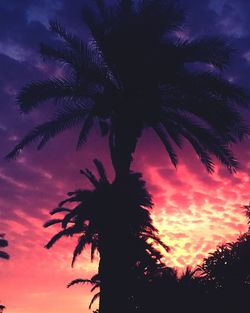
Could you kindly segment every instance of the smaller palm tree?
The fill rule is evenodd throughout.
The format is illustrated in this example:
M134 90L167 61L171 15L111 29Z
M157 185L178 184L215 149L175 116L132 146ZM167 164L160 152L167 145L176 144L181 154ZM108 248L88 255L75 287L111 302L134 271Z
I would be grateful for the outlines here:
M4 248L8 246L8 242L5 238L4 240L5 234L0 234L0 248ZM7 259L5 260L9 259L9 254L4 251L0 250L0 258Z
M70 197L59 203L59 207L54 209L49 213L52 215L60 213L65 213L65 217L58 219L52 219L45 223L43 227L48 227L57 224L61 224L62 230L51 238L45 247L49 249L53 246L55 242L64 236L72 236L76 234L80 234L78 242L73 254L72 266L76 258L89 243L91 246L91 256L93 259L95 251L99 248L100 233L106 228L110 226L109 214L103 209L106 203L110 208L112 203L109 199L118 198L116 192L123 190L125 194L129 196L126 200L127 204L127 212L120 212L117 210L119 214L123 214L126 219L130 218L129 225L129 231L135 238L137 234L141 244L144 243L149 250L149 245L146 240L150 239L161 245L167 252L169 249L160 239L157 235L157 229L153 226L148 208L152 205L151 199L145 188L145 183L141 179L141 174L137 173L131 173L128 182L121 186L116 184L109 183L104 169L100 161L95 158L94 162L99 174L99 179L96 178L92 172L86 169L79 172L86 176L95 189L91 190L78 190L67 193ZM63 206L67 203L78 203L72 210ZM150 250L152 254L157 252L153 250L152 244Z
M99 252L100 257L99 272L101 284L101 291L100 295L102 300L102 290L105 289L106 283L113 279L113 287L117 289L117 285L123 281L123 286L127 284L125 280L138 280L138 276L149 275L156 266L160 266L161 253L154 247L153 242L162 246L166 250L170 249L160 240L157 234L157 230L152 224L149 209L152 205L151 198L145 187L145 183L141 178L141 174L137 173L131 173L123 183L117 181L110 183L107 178L105 171L100 161L94 160L99 175L99 179L91 172L87 169L81 170L81 174L86 176L94 188L90 189L78 190L68 193L69 197L60 203L58 207L51 212L52 215L57 214L64 214L63 218L53 219L45 223L44 226L48 227L55 224L60 224L62 229L46 244L46 248L51 248L57 240L65 236L71 236L78 235L78 242L73 252L72 266L78 256L88 244L91 246L91 259L94 258L95 252ZM129 256L125 251L123 243L129 246L130 250ZM76 205L72 208L65 207L66 203ZM116 241L122 238L121 243ZM126 270L126 276L123 274ZM115 295L119 297L116 291Z

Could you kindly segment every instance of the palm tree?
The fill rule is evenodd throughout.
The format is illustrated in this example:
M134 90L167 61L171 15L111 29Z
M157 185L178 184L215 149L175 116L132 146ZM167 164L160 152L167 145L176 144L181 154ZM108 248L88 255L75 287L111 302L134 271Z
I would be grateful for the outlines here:
M5 234L0 234L0 248L4 248L8 246L8 242L5 238L4 240ZM7 254L5 251L0 250L0 258L6 259L10 259L9 258L8 252Z
M38 81L27 86L19 93L18 102L22 112L28 113L43 102L52 99L60 106L52 119L38 126L24 137L22 141L8 154L8 158L15 158L23 148L38 139L38 149L42 148L51 138L68 128L82 124L77 144L77 149L85 142L95 119L99 124L103 135L108 134L111 155L117 178L128 174L137 142L145 128L152 128L165 146L172 163L176 166L178 161L173 143L182 148L183 138L190 143L209 173L214 169L213 155L231 171L236 171L237 163L228 145L242 139L249 132L238 111L238 107L246 105L249 98L245 91L222 77L221 73L229 63L232 48L221 38L205 38L194 40L182 40L175 31L182 29L185 15L183 11L163 0L150 0L138 1L122 0L112 8L102 0L95 0L97 11L85 5L83 12L84 20L89 30L89 38L84 41L67 32L56 21L50 24L51 30L62 39L62 44L57 48L41 45L41 56L58 61L69 68L64 78L52 78L45 81ZM197 62L203 65L197 69Z
M57 22L50 23L51 30L59 36L61 41L57 48L46 45L41 46L41 56L61 62L67 69L63 78L54 78L33 83L23 88L17 99L22 113L28 113L45 101L52 99L58 104L55 114L50 120L38 126L24 137L19 144L6 156L13 159L26 146L38 140L38 149L42 148L48 141L62 131L77 125L82 125L77 143L77 149L84 143L95 121L99 123L102 135L108 134L111 157L116 175L116 182L113 186L125 201L119 204L120 210L116 210L117 206L113 202L110 210L104 214L101 225L103 236L99 240L106 251L100 249L100 253L106 256L102 258L101 266L109 270L104 271L107 276L102 280L111 283L105 288L107 302L104 306L107 312L114 312L114 307L110 307L111 300L114 296L115 276L117 266L112 258L115 245L114 234L118 237L122 247L129 239L130 219L133 202L129 202L129 190L122 190L123 184L127 185L131 178L129 174L132 159L137 143L145 128L152 128L164 145L172 163L176 167L178 160L174 145L181 148L185 139L190 143L209 173L214 169L213 156L231 171L236 171L237 163L230 149L230 144L241 140L249 132L238 111L239 106L246 106L249 98L245 91L235 84L224 79L221 73L228 64L233 49L221 38L209 38L194 40L182 40L177 33L183 25L185 14L175 6L164 0L145 0L139 1L121 0L112 8L102 0L95 0L96 9L85 6L83 10L84 21L89 30L89 37L84 41L69 33ZM124 252L118 249L124 278L129 277L128 262ZM109 191L105 195L104 199L108 199ZM197 62L203 65L197 69Z
M163 243L157 235L157 230L152 224L149 209L152 205L151 198L145 187L145 183L141 178L141 174L137 173L131 173L127 177L127 181L122 184L116 182L110 183L107 178L105 171L100 161L94 160L95 165L100 178L96 178L94 174L87 169L80 172L86 176L95 189L89 189L79 190L68 193L69 197L60 203L58 207L51 211L51 215L65 213L64 217L57 219L53 219L43 224L46 227L57 224L61 225L62 230L52 237L50 241L46 244L46 248L51 248L57 240L65 236L70 236L78 235L78 243L73 251L72 267L76 259L87 245L91 245L91 259L93 259L96 251L98 251L100 256L99 270L100 288L100 312L113 312L114 308L120 307L124 303L124 311L128 312L129 298L133 286L128 290L128 281L135 282L135 272L137 276L150 275L156 266L162 266L161 260L162 256L160 252L155 249L152 242L158 244L168 251L169 248ZM77 204L72 209L65 207L66 203ZM127 244L129 248L129 255L123 244Z

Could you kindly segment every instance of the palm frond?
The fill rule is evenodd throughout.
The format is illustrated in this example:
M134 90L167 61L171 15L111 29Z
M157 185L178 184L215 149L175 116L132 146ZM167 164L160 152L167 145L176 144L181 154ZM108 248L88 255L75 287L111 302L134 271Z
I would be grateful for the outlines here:
M84 50L85 44L78 37L68 32L63 28L61 24L56 21L50 21L50 30L55 33L59 35L68 45L71 48L76 51L80 53Z
M62 219L54 219L50 220L44 223L43 227L47 228L48 227L52 225L57 224L62 222Z
M171 161L174 166L176 167L177 163L178 163L178 159L176 153L175 153L173 148L169 140L168 135L164 130L163 126L159 122L159 124L153 127L153 128L160 139L164 145L167 151Z
M84 284L86 283L95 284L95 280L94 282L93 279L84 279L78 278L80 279L75 279L71 281L71 282L67 284L67 288L68 288L74 285L79 284Z
M178 130L179 128L173 120L167 120L167 123L165 118L165 121L164 119L164 115L162 119L162 124L166 130L173 142L180 148L184 147L183 146L182 136L181 135Z
M71 212L71 209L60 207L54 209L49 213L52 215L57 214L55 213L67 212Z
M48 122L42 124L36 127L22 139L22 141L18 144L16 146L6 157L8 159L12 159L16 158L23 149L26 146L41 138L41 140L37 148L41 149L48 141L59 133L65 130L73 127L77 124L80 123L83 118L85 118L87 111L85 107L81 105L75 106L66 106L62 109L58 111L54 119Z
M88 244L89 243L86 234L83 234L83 235L79 237L78 242L74 250L73 255L71 266L73 267L76 259L78 255L80 255L84 248L85 248L86 244Z
M72 51L64 49L54 48L46 44L41 44L40 47L40 52L43 57L46 57L58 61L64 65L68 65L72 67L73 69L77 70L79 65L79 61L75 56Z
M83 106L79 105L77 106L66 106L62 109L57 112L54 119L40 126L40 130L39 134L42 139L37 147L39 151L49 140L65 130L73 127L80 123L83 119L88 119L90 115L87 115L88 111Z
M217 98L214 99L222 99L226 103L231 103L232 101L244 107L248 106L250 100L249 95L244 89L237 85L232 83L229 81L224 79L220 76L216 74L209 72L204 72L200 73L188 73L183 76L184 81L186 82L182 85L184 89L191 95L190 91L195 93L200 93L205 96L204 94L213 95ZM179 82L182 84L181 77Z
M50 22L51 30L55 32L67 43L68 47L72 49L71 60L71 64L75 69L79 76L86 75L90 81L97 82L110 85L113 77L107 65L104 60L102 53L97 44L93 46L94 38L91 45L85 43L73 34L67 32L59 23L55 22ZM48 53L53 54L52 49ZM70 60L67 55L68 62ZM55 50L55 56L57 53ZM85 9L87 10L87 6Z
M61 231L52 237L50 241L45 245L45 248L50 249L55 243L57 241L62 237L65 236L72 236L74 233L75 227L73 226L71 227L70 227Z
M68 224L71 220L72 218L76 216L76 212L75 210L71 210L71 212L70 212L64 216L63 220L62 221L62 228L65 229L66 229Z
M8 241L7 240L0 237L0 246L1 248L9 246L8 245Z
M80 170L80 173L87 177L90 182L91 182L94 187L98 187L99 186L99 182L98 180L92 172L86 168L85 170Z
M79 192L73 192L75 193L70 193L71 195L75 195L71 197L64 200L59 203L59 207L61 207L66 203L79 202L83 199L82 198L79 194Z
M0 250L0 258L2 258L6 260L8 260L10 258L9 254L5 252Z
M183 136L187 139L194 149L196 153L200 159L201 162L205 167L208 173L213 173L214 171L214 164L209 154L200 142L200 141L195 138L192 134L184 129L182 132Z
M91 301L89 305L89 308L90 310L93 304L100 296L100 292L99 292L95 294L91 300Z
M231 55L233 51L232 47L223 39L218 37L212 38L204 38L192 41L178 41L177 46L183 62L202 62L213 65L219 69L222 70L228 65Z
M91 292L93 292L95 289L100 288L100 283L96 282L95 281L95 285L91 288Z
M75 95L79 94L81 95L90 96L94 95L97 91L99 86L103 84L109 85L111 84L110 77L107 67L101 57L97 53L94 49L90 49L89 45L83 45L81 53L77 54L70 50L55 48L53 48L47 45L43 44L40 49L41 54L45 57L58 61L64 65L68 66L73 70L75 82L74 81L75 92L74 90ZM76 88L79 83L79 87L77 90Z
M189 125L188 130L189 131L190 131L197 142L202 143L202 148L209 153L213 154L221 163L227 167L230 172L235 172L238 166L238 162L237 161L233 155L227 144L226 144L215 134L210 130L201 126L193 124L194 125Z
M213 172L213 163L210 157L211 154L215 156L221 163L227 167L230 172L234 172L237 168L238 164L231 151L228 147L228 138L225 139L212 129L208 128L203 125L198 123L189 115L177 110L174 112L170 112L168 109L168 113L166 110L166 117L170 122L171 115L177 124L176 127L180 133L189 141L195 150L201 161L205 166L209 173Z
M168 117L164 116L167 120L166 123L170 126L167 126L171 132L169 133L178 146L178 143L172 135L178 135L178 125L182 123L179 116L185 114L190 119L199 120L202 124L207 125L212 128L225 143L237 142L245 138L249 133L249 128L242 117L242 115L236 110L236 106L231 102L224 99L220 96L212 93L204 88L197 88L195 84L191 87L192 83L186 83L185 91L178 89L175 91L167 90L163 91L163 100L165 103L162 108L167 112ZM165 92L166 94L166 98L164 98ZM219 118L223 115L223 119ZM192 80L191 76L189 80Z
M103 20L100 19L100 16L97 16L94 11L89 5L85 5L82 10L83 22L84 20L84 22L91 32L94 39L98 41L98 43L99 45L102 41L103 35L105 30L103 27Z
M94 161L93 161L97 169L98 173L100 177L100 181L106 184L108 183L108 181L105 169L102 163L98 159L94 159Z
M149 238L153 240L156 243L162 247L163 247L166 252L169 252L170 251L170 247L163 242L159 237L154 234L152 234L146 233L146 238L149 239Z
M84 142L85 144L88 135L93 125L93 117L92 115L88 115L85 120L81 130L79 136L77 144L77 150L81 147Z
M64 78L55 78L44 81L40 81L32 83L23 88L18 95L17 99L17 103L18 103L23 113L27 113L36 107L42 102L46 101L50 99L61 100L76 100L83 99L84 97L88 98L88 94L84 86L82 86L79 89L76 84L71 81Z

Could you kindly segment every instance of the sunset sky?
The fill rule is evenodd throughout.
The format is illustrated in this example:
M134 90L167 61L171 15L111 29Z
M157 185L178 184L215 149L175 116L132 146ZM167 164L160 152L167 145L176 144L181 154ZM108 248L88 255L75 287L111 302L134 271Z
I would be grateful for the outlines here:
M67 283L76 278L90 278L96 270L96 263L91 263L88 250L79 257L74 268L70 268L72 252L76 240L64 238L50 250L44 249L44 245L56 231L56 228L44 229L41 225L50 218L49 211L65 198L67 192L79 188L88 186L83 176L79 175L79 169L87 167L94 170L92 159L97 158L103 162L111 180L113 175L106 139L101 139L97 129L92 132L87 142L80 151L75 152L76 134L77 130L69 131L52 140L42 151L36 151L33 146L26 149L16 161L7 162L3 158L27 131L48 117L52 106L49 102L28 115L20 115L15 100L17 91L27 83L35 80L62 75L63 70L52 62L45 63L39 56L38 49L41 42L56 44L55 37L48 31L48 20L57 20L68 29L83 37L86 33L81 18L80 10L85 1L47 0L1 0L0 5L0 140L1 147L0 170L0 233L5 233L10 245L6 250L11 256L10 261L0 260L0 302L7 306L6 313L64 313L68 312L81 313L91 312L87 309L91 297L88 286L77 286L66 289ZM136 151L133 170L142 172L154 201L153 217L162 237L172 250L166 257L167 264L182 270L187 265L195 266L219 244L233 240L248 229L243 213L242 206L249 203L250 140L246 140L240 144L232 147L240 165L238 172L232 175L224 168L217 164L214 175L207 174L188 144L179 152L180 160L177 169L173 168L164 149L158 139L149 131L145 131ZM242 0L179 0L180 4L184 3L187 10L187 21L182 35L186 38L215 35L225 38L234 45L235 53L224 75L229 79L249 89L250 73L250 1ZM250 120L249 112L242 112L246 120Z

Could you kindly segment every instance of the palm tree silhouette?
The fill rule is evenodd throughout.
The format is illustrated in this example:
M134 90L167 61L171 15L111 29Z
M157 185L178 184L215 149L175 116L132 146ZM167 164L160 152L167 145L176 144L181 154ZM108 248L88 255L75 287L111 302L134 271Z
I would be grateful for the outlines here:
M82 125L77 143L77 149L85 142L92 127L97 120L103 135L108 134L111 157L116 175L116 183L112 185L112 194L119 194L124 203L119 202L117 197L110 199L110 190L106 184L103 190L98 188L103 203L111 203L107 209L102 211L95 223L85 224L76 254L91 240L92 249L96 249L93 235L97 226L103 235L98 239L101 260L103 286L100 312L113 312L118 308L111 304L113 298L120 300L120 306L126 313L126 304L118 292L114 293L118 278L119 270L114 257L114 246L119 257L120 266L123 270L123 278L126 282L130 274L128 255L118 247L114 237L119 237L120 246L124 247L131 235L131 230L135 227L130 218L137 199L129 198L131 189L125 187L131 183L130 168L137 143L145 128L152 128L164 145L173 165L177 166L178 160L174 145L181 148L185 140L189 142L209 173L214 169L213 157L215 157L232 172L237 169L237 162L230 149L230 145L244 138L249 132L238 110L240 106L246 106L249 98L248 94L237 85L223 78L221 73L228 64L233 49L221 38L205 38L194 40L182 40L178 33L183 26L185 14L174 5L162 0L151 0L139 1L121 0L112 8L102 0L95 0L96 8L85 6L83 10L84 21L89 30L88 40L83 41L69 33L57 22L50 23L50 27L63 41L57 48L42 44L41 53L43 57L58 61L68 68L64 77L35 82L23 88L17 99L22 113L28 113L45 101L52 99L59 105L54 116L48 121L38 126L25 136L6 157L15 158L23 148L37 140L39 150L52 138L66 129ZM71 236L71 232L77 230L79 226L73 223L74 230L67 228L68 223L66 218L66 226L51 243L64 235ZM203 64L197 68L197 63ZM74 197L79 197L75 192ZM143 214L139 218L143 220Z
M241 139L249 132L237 110L239 106L246 105L249 97L239 86L224 79L220 73L228 64L232 49L222 38L209 38L193 40L183 40L175 33L182 28L185 15L181 10L165 1L160 0L135 2L127 0L121 1L111 9L103 0L96 0L97 11L85 5L83 12L84 20L90 32L88 40L84 41L65 31L61 25L56 22L50 24L51 29L63 40L63 47L56 48L42 44L41 49L42 56L58 61L67 67L70 73L67 77L35 82L27 86L19 93L18 102L22 112L27 113L43 102L53 98L60 107L52 119L38 126L24 137L22 141L8 154L7 158L14 158L27 145L39 139L37 149L41 148L53 137L59 133L78 124L82 125L77 144L77 149L85 142L95 119L98 121L103 135L109 133L109 142L112 160L117 176L123 176L128 174L135 148L144 128L150 127L154 130L166 148L172 163L176 166L178 159L172 143L182 148L183 139L190 142L208 172L212 172L214 165L211 157L215 156L231 171L235 171L237 163L228 146ZM197 70L194 66L198 62L204 65Z
M162 254L154 247L153 242L161 246L168 251L169 249L160 239L157 234L157 229L153 226L149 211L152 204L151 197L145 187L145 183L141 178L141 174L137 173L131 173L127 177L127 181L121 184L116 181L111 184L108 180L105 171L100 161L94 160L99 175L98 179L89 169L81 170L81 173L86 176L94 188L92 190L88 189L80 190L68 193L69 197L60 203L58 207L51 211L51 215L66 213L62 218L50 220L43 225L47 227L57 224L61 224L62 230L53 236L50 241L46 244L46 248L51 248L57 240L65 236L71 236L78 235L78 243L73 252L72 267L76 259L87 245L91 245L91 259L93 259L96 251L98 251L100 256L99 270L100 290L100 312L106 312L108 306L110 307L110 311L119 306L126 301L124 310L129 306L129 295L133 287L128 290L127 280L132 281L138 280L138 274L141 277L150 275L155 267L162 266L161 258ZM65 207L65 203L76 204L72 209ZM126 251L126 248L122 245L125 241L129 248L129 255ZM119 258L124 255L124 260ZM121 286L121 280L124 284Z
M4 248L8 246L8 242L5 238L4 240L5 234L0 234L0 248ZM0 258L7 259L9 259L9 254L4 251L0 250Z

